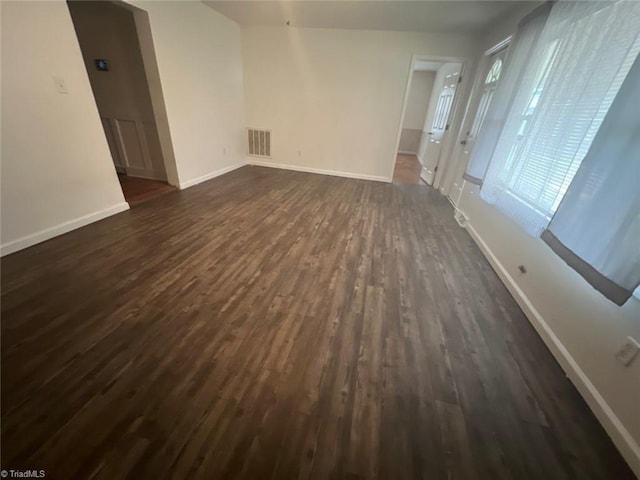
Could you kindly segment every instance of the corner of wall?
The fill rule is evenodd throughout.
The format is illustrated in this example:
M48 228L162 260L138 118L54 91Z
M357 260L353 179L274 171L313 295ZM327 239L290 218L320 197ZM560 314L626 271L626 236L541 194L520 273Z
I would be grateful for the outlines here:
M233 165L219 169L215 171L192 179L180 182L178 187L182 190L196 185L220 176L247 165L247 162L240 162Z
M244 164L244 110L243 71L241 45L241 31L238 24L201 2L148 2L141 0L127 0L130 4L147 12L153 36L153 45L157 60L158 76L162 83L162 92L167 118L167 135L169 130L176 168L172 183L185 188L215 177Z

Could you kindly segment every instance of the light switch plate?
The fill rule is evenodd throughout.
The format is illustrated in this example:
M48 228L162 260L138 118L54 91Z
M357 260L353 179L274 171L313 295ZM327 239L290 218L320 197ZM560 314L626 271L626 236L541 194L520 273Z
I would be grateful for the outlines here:
M625 342L616 354L615 356L619 362L625 366L629 366L635 359L640 351L640 344L636 340L631 337L627 337Z

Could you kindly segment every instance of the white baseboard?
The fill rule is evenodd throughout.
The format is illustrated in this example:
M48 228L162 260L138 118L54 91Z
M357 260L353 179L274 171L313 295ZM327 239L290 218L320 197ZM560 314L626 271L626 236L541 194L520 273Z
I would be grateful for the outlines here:
M408 151L400 150L396 153L400 154L411 155L415 155L417 156L418 151Z
M389 183L393 180L388 177L369 175L340 171L329 170L307 167L267 162L251 158L248 162L251 165L258 166L281 169L290 170L301 172L318 174L341 177L374 181Z
M29 247L42 242L97 221L129 209L129 203L123 202L113 206L57 225L17 239L4 244L0 246L0 256L4 256Z
M567 376L577 389L636 475L640 478L640 447L578 364L516 282L471 224L467 220L466 228L489 262L547 346L561 366Z
M222 175L232 171L246 165L245 161L215 171L205 175L189 180L179 183L179 188L182 190L214 178Z

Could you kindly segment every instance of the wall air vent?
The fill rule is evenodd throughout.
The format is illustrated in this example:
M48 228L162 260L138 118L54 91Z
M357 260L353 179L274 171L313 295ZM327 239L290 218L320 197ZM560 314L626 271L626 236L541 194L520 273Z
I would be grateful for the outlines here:
M247 128L248 136L248 155L253 156L264 157L271 158L271 131L269 130Z

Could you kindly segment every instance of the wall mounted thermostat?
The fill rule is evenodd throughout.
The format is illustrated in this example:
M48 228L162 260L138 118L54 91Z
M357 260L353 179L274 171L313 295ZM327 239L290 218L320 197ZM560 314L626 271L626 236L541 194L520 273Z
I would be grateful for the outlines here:
M109 69L108 61L105 59L95 59L95 63L97 70L102 71L108 71Z

